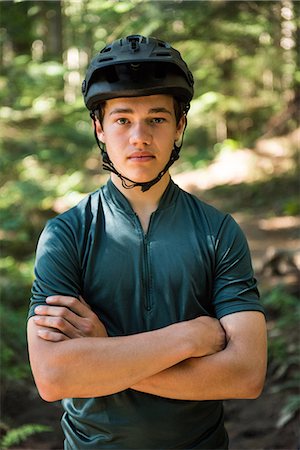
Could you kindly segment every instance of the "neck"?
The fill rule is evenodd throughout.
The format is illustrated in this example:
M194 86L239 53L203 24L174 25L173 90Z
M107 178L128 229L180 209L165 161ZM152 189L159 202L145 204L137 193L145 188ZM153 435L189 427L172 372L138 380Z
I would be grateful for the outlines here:
M135 187L131 189L127 189L123 187L122 183L119 177L113 173L111 175L111 180L127 199L136 213L141 219L141 216L149 216L157 209L160 199L165 191L168 185L170 180L170 176L168 172L161 178L159 182L154 185L146 192L142 192L140 187Z

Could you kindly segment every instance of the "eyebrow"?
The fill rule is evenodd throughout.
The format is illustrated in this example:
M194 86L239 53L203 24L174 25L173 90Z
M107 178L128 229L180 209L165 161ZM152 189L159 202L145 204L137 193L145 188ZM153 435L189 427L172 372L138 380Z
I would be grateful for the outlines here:
M111 116L115 114L126 113L131 114L129 113L134 113L134 110L130 108L114 108L109 114L109 116ZM173 113L166 108L164 107L155 107L157 108L152 108L149 110L148 111L149 114L158 113L166 113L170 115Z

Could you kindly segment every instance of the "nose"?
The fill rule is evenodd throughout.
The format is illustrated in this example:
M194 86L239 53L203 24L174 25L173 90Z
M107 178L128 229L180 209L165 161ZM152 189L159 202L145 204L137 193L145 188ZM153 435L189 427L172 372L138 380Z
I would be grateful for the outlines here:
M137 146L141 146L143 147L151 144L152 138L151 130L150 130L148 125L142 122L139 122L133 125L131 129L131 133L129 141L131 145Z

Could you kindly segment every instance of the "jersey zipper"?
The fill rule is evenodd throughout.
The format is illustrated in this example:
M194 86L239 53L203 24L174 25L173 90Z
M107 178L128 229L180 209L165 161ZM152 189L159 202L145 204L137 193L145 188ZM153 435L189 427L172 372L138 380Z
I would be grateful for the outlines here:
M144 307L147 311L151 311L152 307L151 292L151 280L150 259L150 243L148 237L150 225L151 224L152 214L151 216L147 233L144 233L141 223L137 214L136 215L136 219L142 243L142 283L143 291Z
M144 235L143 240L143 256L144 262L143 260L144 270L143 284L144 290L144 298L145 310L150 311L152 307L151 296L151 283L150 262L150 251L149 253L150 247L149 249L150 244L147 239L147 235Z

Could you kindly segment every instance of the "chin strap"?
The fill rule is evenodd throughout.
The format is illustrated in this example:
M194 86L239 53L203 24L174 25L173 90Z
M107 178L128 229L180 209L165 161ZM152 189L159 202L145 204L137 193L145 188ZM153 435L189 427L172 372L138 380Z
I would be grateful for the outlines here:
M105 147L105 144L99 140L97 133L96 122L96 116L93 110L90 114L93 121L94 129L94 135L98 146L101 152L103 162L102 166L104 170L112 172L118 176L121 180L123 188L130 189L137 187L141 187L141 191L144 192L148 191L154 184L158 183L174 162L179 159L179 155L183 142L183 136L180 145L178 147L174 142L174 147L171 154L170 158L168 162L162 171L153 179L148 182L136 182L124 176L119 172L117 170L110 159ZM183 135L185 131L187 124L187 120L183 131Z

